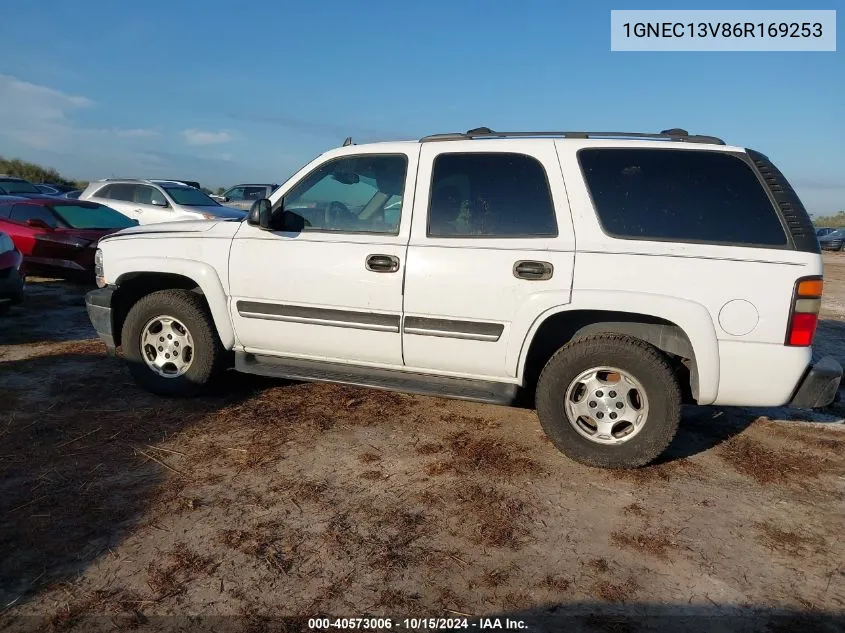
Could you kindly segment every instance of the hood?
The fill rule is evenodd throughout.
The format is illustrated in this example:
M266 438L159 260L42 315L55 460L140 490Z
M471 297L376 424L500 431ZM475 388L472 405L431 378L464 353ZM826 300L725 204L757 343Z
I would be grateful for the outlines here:
M209 213L221 218L222 219L243 219L246 214L244 210L224 206L181 206L182 210L200 213Z
M55 233L74 236L95 241L109 234L114 233L121 229L90 229L68 228L59 228L54 230Z
M184 221L163 222L129 227L110 234L109 237L113 236L117 237L127 235L179 234L180 233L200 233L208 231L219 223L213 220L188 220Z

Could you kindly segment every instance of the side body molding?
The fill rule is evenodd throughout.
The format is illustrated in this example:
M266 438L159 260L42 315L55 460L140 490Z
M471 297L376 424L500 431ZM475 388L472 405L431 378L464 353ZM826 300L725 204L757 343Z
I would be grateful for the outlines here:
M122 278L140 271L147 273L173 274L189 278L197 284L205 296L217 331L224 348L231 350L235 344L235 336L231 318L228 311L228 295L215 269L208 264L194 260L177 258L147 257L133 257L131 258L119 258L110 269L108 274L115 279L119 287Z
M524 336L515 330L508 352L508 362L519 379L523 381L526 360L531 341L542 323L550 316L568 311L591 310L640 314L663 319L678 325L688 337L695 355L698 379L698 403L704 405L714 403L718 392L720 372L719 365L719 347L711 315L703 305L689 300L659 294L619 291L589 290L573 290L571 303L548 308L536 316Z

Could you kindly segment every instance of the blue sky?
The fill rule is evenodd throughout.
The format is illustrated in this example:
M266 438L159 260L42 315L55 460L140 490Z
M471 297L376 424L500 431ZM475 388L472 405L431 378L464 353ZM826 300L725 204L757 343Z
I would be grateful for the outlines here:
M695 3L605 2L430 0L341 2L207 1L200 4L149 0L129 11L124 3L99 0L57 0L52 3L19 3L0 20L0 153L47 164L74 178L90 179L112 175L194 179L213 187L251 180L281 182L305 162L351 135L357 141L406 138L485 125L497 129L581 129L654 131L674 126L712 135L766 152L787 174L812 213L826 213L845 208L845 60L843 51L820 53L640 53L610 52L610 9L708 8L795 9L796 2ZM837 9L841 2L826 0L804 8Z

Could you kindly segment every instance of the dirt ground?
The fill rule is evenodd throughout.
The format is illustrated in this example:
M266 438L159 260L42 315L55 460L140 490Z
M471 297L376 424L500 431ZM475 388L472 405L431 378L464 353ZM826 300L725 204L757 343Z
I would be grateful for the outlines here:
M590 469L567 460L546 440L532 411L321 384L297 384L232 375L216 395L191 401L160 399L137 389L120 359L107 358L84 313L83 287L53 280L35 280L26 304L0 320L0 630L163 629L193 625L202 630L308 630L308 616L468 617L471 630L485 617L522 621L529 630L633 631L645 615L657 629L709 625L748 630L841 630L845 608L845 405L811 413L788 409L688 408L677 438L660 464L629 473ZM818 354L833 353L845 364L845 254L826 254L826 294L817 344Z

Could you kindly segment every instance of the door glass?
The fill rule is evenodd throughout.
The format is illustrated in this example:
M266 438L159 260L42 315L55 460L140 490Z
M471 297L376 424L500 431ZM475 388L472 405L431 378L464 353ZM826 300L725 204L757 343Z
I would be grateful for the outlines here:
M237 187L228 191L223 195L230 201L244 201L244 187Z
M53 215L49 210L37 205L31 204L17 204L12 207L10 219L25 224L28 220L33 219L41 220L51 227L57 227L58 223Z
M341 158L329 161L317 168L291 189L283 199L285 214L285 230L320 231L359 233L375 233L398 234L407 165L407 157L403 154L364 155Z

